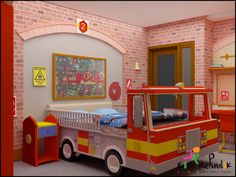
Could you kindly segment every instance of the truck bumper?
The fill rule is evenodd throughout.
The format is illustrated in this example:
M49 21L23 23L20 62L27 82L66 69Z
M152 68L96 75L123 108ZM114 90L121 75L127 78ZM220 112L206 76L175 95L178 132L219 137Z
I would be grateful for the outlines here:
M183 158L189 155L187 154L183 154L185 155L182 155L164 162L157 164L155 164L139 160L136 160L131 158L127 158L127 167L130 168L147 173L155 174L157 175L168 171L178 167L178 163L184 164ZM218 143L211 145L201 149L199 154L199 158L198 159L202 157L218 150ZM181 168L184 168L182 165Z

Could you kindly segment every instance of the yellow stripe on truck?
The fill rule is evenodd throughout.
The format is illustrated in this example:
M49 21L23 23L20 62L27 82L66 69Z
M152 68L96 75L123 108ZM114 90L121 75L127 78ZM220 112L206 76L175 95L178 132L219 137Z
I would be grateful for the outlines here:
M173 139L173 140L168 141L156 144L152 143L151 144L150 142L151 146L150 150L149 155L156 156L164 155L165 154L175 151L177 151L177 139Z
M172 140L156 144L154 143L148 143L148 142L131 139L127 139L127 150L133 151L137 152L154 156L158 156L172 152L177 150L177 139Z
M148 148L148 144L150 143L143 141L141 141L133 139L127 139L126 146L127 146L127 150L133 151L145 154L148 154L149 149Z
M127 150L154 156L159 156L170 153L176 151L177 151L177 143L178 139L175 139L156 144L138 140L132 139L127 139L126 146ZM214 129L207 131L207 140L209 140L217 138L217 129Z
M78 137L78 144L81 145L88 146L88 139L84 138Z
M217 129L214 129L207 131L207 140L209 140L214 139L218 137L218 130Z

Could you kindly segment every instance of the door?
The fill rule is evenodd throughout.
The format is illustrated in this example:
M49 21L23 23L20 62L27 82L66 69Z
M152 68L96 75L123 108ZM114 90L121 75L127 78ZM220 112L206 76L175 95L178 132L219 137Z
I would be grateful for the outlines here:
M173 44L169 44L160 46L148 47L148 78L149 85L168 86L173 86L179 82L184 82L184 86L194 86L194 40L189 42L185 42ZM152 110L156 110L163 111L163 107L183 109L188 110L188 97L181 95L161 95L159 96L151 96L152 106Z
M179 81L178 76L178 63L179 63L177 59L177 48L172 48L174 49L159 50L155 50L157 51L153 52L153 58L152 56L153 62L153 79L152 81L153 85L164 86L173 86ZM159 95L157 96L153 96L152 101L152 106L153 106L152 110L156 110L161 111L163 112L163 108L174 108L178 107L179 103L179 101L176 95Z

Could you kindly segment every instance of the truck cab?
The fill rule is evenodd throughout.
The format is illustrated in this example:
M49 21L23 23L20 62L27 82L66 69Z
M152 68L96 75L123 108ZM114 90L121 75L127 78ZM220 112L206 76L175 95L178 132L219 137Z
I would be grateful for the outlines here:
M179 162L183 162L183 158L187 156L195 147L199 148L199 157L209 154L217 150L218 145L217 140L217 120L211 118L211 114L209 106L208 94L212 92L211 90L201 87L163 87L154 86L150 87L146 87L136 90L128 90L127 94L128 98L128 119L127 126L126 157L127 155L126 163L129 168L137 169L146 173L159 174L177 167ZM187 110L172 108L166 108L164 112L159 112L162 116L183 114L183 117L178 120L174 117L171 121L155 121L154 111L152 110L151 101L154 95L163 95L161 94L186 95L188 101ZM166 118L160 117L163 120Z

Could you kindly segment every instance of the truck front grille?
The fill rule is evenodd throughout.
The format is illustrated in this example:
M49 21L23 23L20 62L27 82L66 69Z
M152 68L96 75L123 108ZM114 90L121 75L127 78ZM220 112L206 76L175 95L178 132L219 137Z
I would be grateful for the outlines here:
M187 130L186 133L186 152L188 152L194 148L195 147L200 147L201 143L200 145L201 141L201 135L200 128L196 128L196 129Z

